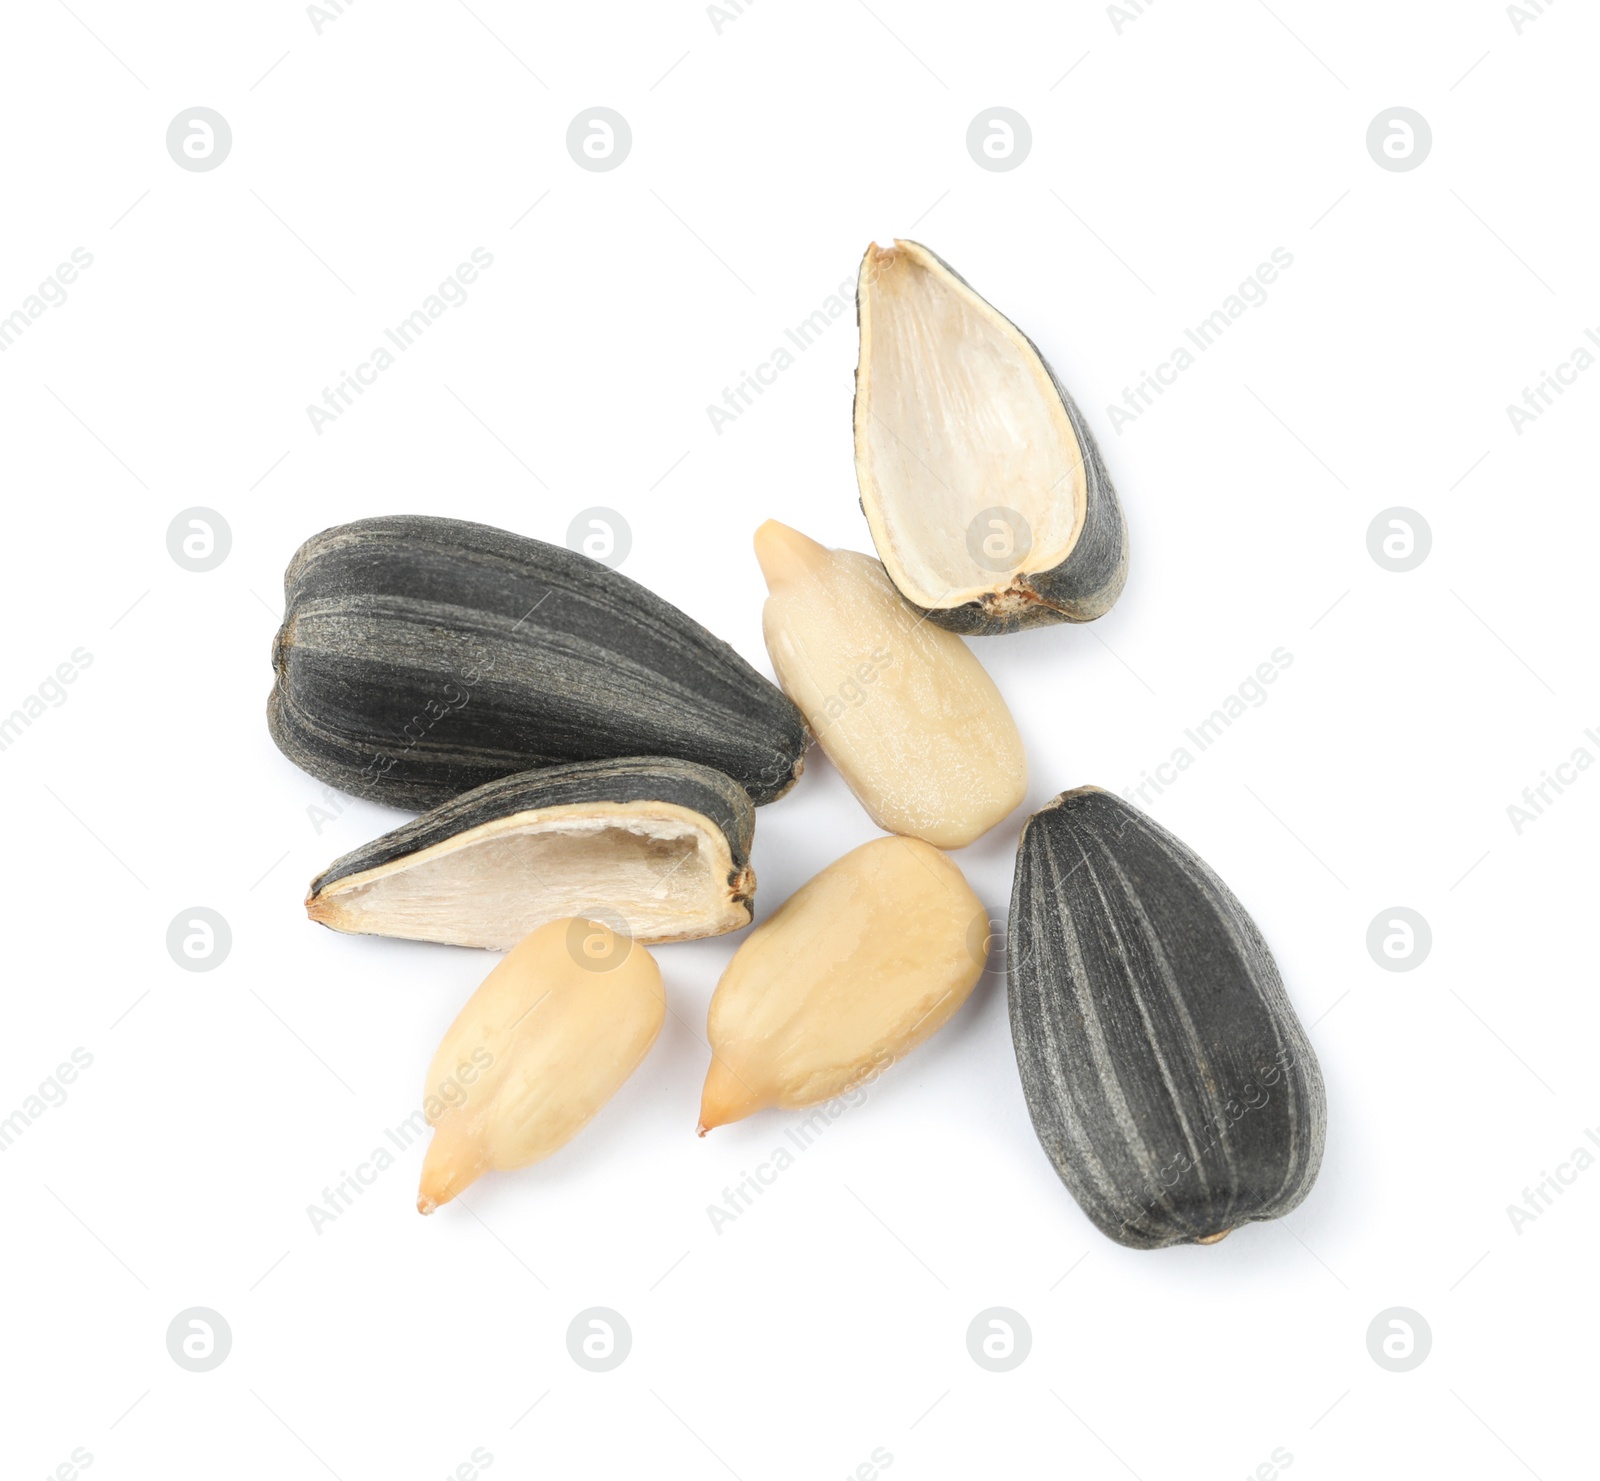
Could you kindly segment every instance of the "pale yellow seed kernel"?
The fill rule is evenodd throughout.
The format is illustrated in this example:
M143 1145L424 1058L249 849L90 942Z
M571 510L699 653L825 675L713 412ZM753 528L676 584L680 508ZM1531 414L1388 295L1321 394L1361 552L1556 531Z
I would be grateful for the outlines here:
M923 619L895 589L879 561L853 551L829 550L797 531L770 519L757 530L754 547L770 591L762 616L766 642L779 682L804 715L819 742L874 821L886 830L922 839L941 848L960 848L980 837L1021 803L1027 783L1026 761L1019 732L997 687L963 640Z
M430 1067L424 1093L424 1111L435 1132L424 1159L417 1207L424 1215L454 1198L487 1170L520 1168L551 1155L579 1132L634 1071L657 1038L666 1013L660 970L646 949L601 922L578 918L548 922L516 945L480 985L446 1033Z
M831 1099L865 1084L943 1026L965 1001L983 971L990 929L986 911L952 860L920 839L880 838L846 854L807 883L744 941L727 968L710 1003L708 1034L713 1056L702 1096L700 1132L738 1120L763 1107L800 1108Z

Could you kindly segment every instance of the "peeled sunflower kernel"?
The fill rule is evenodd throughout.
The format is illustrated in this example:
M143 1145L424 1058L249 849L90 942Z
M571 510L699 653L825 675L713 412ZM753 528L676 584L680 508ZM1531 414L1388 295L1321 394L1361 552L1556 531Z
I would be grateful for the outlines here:
M869 1078L935 1033L963 1004L984 970L988 914L950 858L921 840L892 836L869 842L834 862L801 888L746 939L732 959L713 996L707 1023L713 1059L703 1090L699 1132L737 1121L764 1107L801 1108L831 1099Z
M519 1169L551 1155L583 1128L635 1070L657 1038L666 1013L660 971L648 951L600 921L572 918L547 923L515 946L473 994L443 1038L428 1073L424 1112L435 1131L422 1170L417 1209L426 1215L457 1196L488 1169Z
M1020 804L1026 788L1026 761L1018 729L997 687L961 638L926 621L901 597L878 560L852 551L827 549L794 529L769 519L755 534L755 550L770 592L763 613L764 634L780 685L799 708L820 744L875 822L887 831L919 838L942 848L960 848L980 837Z

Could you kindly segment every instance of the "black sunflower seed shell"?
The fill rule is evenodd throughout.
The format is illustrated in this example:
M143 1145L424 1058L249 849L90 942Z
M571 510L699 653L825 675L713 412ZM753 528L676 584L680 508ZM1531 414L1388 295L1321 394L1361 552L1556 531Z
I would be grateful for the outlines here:
M666 803L700 813L726 837L736 874L747 868L754 829L754 809L746 792L725 775L706 767L673 759L636 757L555 766L501 778L453 799L337 859L310 884L314 895L341 879L381 867L455 837L479 825L529 811L594 804Z
M1033 339L985 299L949 262L921 243L905 240L896 245L916 250L976 297L987 313L1017 332L1046 373L1070 425L1083 464L1086 501L1084 523L1069 553L1053 568L1016 575L1008 590L992 590L978 599L947 607L924 607L909 594L906 599L936 626L967 636L1002 635L1062 622L1081 623L1095 620L1111 609L1127 583L1130 534L1122 507L1103 456L1083 413ZM857 280L857 323L861 322L861 298L873 251L869 247ZM857 364L855 416L860 428L862 364ZM891 578L897 580L895 563L884 559ZM859 504L867 515L865 489Z
M749 862L755 810L746 791L725 774L680 759L631 757L560 765L503 777L461 795L341 857L312 881L306 903L311 918L342 932L384 935L506 950L550 919L592 915L622 934L650 943L719 934L749 924L756 881ZM537 851L541 833L550 852Z

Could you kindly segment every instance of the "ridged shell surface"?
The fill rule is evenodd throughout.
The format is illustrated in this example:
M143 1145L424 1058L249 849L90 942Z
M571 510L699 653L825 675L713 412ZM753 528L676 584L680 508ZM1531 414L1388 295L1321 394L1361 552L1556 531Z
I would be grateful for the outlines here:
M400 807L425 809L496 778L547 764L623 756L673 756L716 768L734 778L758 804L782 795L799 775L807 735L793 703L727 645L670 603L586 555L483 525L432 517L390 515L325 530L302 545L285 574L285 617L272 651L276 678L268 708L270 732L285 755L316 777L354 795Z
M1017 1058L1035 1131L1058 1173L1098 1229L1120 1244L1143 1249L1214 1240L1243 1223L1282 1216L1306 1197L1321 1164L1326 1106L1320 1070L1261 934L1234 894L1191 849L1128 803L1096 788L1064 793L1027 821L1019 847L1008 935L1009 1008Z

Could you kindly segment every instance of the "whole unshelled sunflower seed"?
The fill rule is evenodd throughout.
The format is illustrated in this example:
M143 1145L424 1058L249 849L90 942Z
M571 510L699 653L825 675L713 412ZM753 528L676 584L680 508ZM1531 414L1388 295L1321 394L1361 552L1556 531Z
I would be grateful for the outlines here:
M457 1196L488 1169L517 1169L550 1156L580 1131L635 1070L657 1038L666 1013L660 972L647 950L600 922L575 918L547 923L518 944L481 984L446 1033L428 1071L424 1109L435 1133L425 1155L418 1200L419 1211L426 1214Z
M878 560L855 552L828 549L787 526L769 519L755 534L755 550L770 592L762 615L766 641L780 684L798 706L823 748L874 820L887 831L917 837L942 848L960 848L982 835L1020 804L1026 787L1026 760L1016 726L995 684L960 637L929 624L901 597Z
M1231 891L1193 851L1130 804L1100 789L1087 787L1064 793L1028 820L1019 847L1009 927L1008 996L1017 1061L1036 1133L1060 1177L1102 1234L1135 1249L1213 1242L1243 1223L1283 1216L1307 1196L1321 1163L1326 1115L1321 1072L1259 929Z
M795 707L731 648L677 608L615 570L574 551L479 524L438 517L386 516L327 529L304 543L285 572L285 617L272 647L275 680L267 711L271 735L286 757L324 782L370 800L408 809L429 808L492 780L554 763L634 756L671 756L715 768L734 778L758 805L782 795L798 777L807 734Z
M841 857L796 892L739 947L718 985L707 1018L713 1059L701 1097L700 1134L769 1106L795 1109L826 1101L869 1080L942 1027L962 1005L983 972L988 934L988 915L953 861L929 844L908 837L877 838Z

